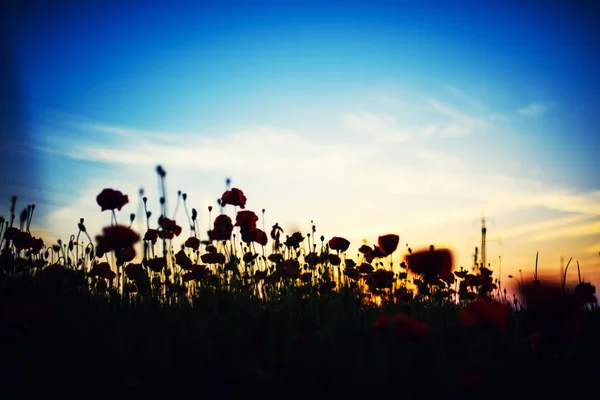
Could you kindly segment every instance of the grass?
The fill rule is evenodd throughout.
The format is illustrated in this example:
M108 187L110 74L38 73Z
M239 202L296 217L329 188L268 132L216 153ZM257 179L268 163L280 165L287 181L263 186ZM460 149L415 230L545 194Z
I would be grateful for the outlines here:
M34 209L30 206L21 213L17 229L14 200L9 220L2 222L0 266L0 394L5 398L38 394L186 398L203 396L319 399L344 398L417 398L474 399L529 398L583 395L594 386L599 358L600 318L592 285L582 282L572 292L562 283L536 281L523 284L524 304L508 299L485 266L453 272L447 250L434 248L406 254L404 264L392 267L389 255L397 251L395 235L382 235L378 243L353 260L346 256L347 243L342 237L318 240L315 232L286 235L274 226L270 234L255 227L257 218L237 210L245 204L243 192L227 188L221 199L220 207L235 207L238 227L216 215L209 241L187 240L181 254L173 248L172 238L181 234L181 226L162 217L154 235L147 209L147 233L136 239L129 228L105 230L93 240L86 231L82 220L72 241L45 247L28 231ZM116 211L128 201L119 191L102 192L97 203L113 215L112 227L118 226ZM193 239L198 237L197 210L189 211L181 193ZM137 263L128 248L140 240L144 242L143 262ZM162 183L167 173L160 167L156 170Z

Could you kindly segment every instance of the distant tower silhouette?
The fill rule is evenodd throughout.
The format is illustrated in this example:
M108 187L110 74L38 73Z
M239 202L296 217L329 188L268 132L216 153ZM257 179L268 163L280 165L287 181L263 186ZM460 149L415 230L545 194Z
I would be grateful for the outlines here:
M482 227L481 231L482 235L481 240L481 264L482 266L487 268L486 261L486 237L487 229L485 226L485 219L486 218L482 217Z

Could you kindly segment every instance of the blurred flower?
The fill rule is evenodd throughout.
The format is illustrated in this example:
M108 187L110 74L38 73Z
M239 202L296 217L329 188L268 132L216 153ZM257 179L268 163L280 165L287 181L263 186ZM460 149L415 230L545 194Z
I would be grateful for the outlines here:
M256 229L256 222L258 221L258 217L253 211L246 210L242 211L239 211L236 216L236 221L235 226L239 226L242 232L245 231L249 232Z
M452 271L452 253L446 249L435 249L434 251L433 246L429 248L431 249L413 252L405 257L409 269L416 274L420 274L431 277L438 275L446 276Z
M226 214L221 214L216 217L214 223L214 229L208 232L210 240L230 240L233 229L233 225L231 219Z
M130 247L138 241L140 240L140 236L129 227L121 225L114 225L103 228L103 236L96 236L97 243L105 252L125 247Z
M224 264L225 262L225 256L221 253L206 253L201 256L202 263L203 262L209 264L214 264L216 263L220 264Z
M399 236L395 234L388 234L386 235L379 236L378 240L378 244L381 249L387 254L392 254L397 248L399 241Z
M190 236L186 241L184 245L186 246L184 247L190 248L194 250L198 250L200 245L200 240L197 238L193 236Z
M491 299L483 299L470 302L461 310L460 316L460 320L462 324L468 327L479 326L488 326L500 331L504 331L508 325L510 309L508 305Z
M175 254L175 261L177 265L179 265L182 269L186 270L190 270L193 264L192 260L185 254L184 250L181 250Z
M331 238L328 243L331 250L334 250L344 252L349 248L350 242L346 239L342 237L336 237L338 236Z
M107 188L106 188L97 196L96 200L99 206L101 207L101 211L118 209L120 211L125 204L129 203L128 196L119 191Z
M288 248L291 247L298 248L300 244L304 241L304 238L300 232L295 232L290 236L286 237L286 241L284 243Z
M242 191L236 188L233 188L224 192L221 198L221 206L225 207L227 204L235 206L239 206L239 207L244 210L247 199Z
M160 237L162 231L163 237L161 238L170 239L174 236L178 236L181 234L182 230L181 226L177 225L175 221L171 219L161 216L159 219L159 225L163 230L158 232Z
M151 243L156 244L158 237L158 231L155 229L148 229L144 236L143 240L147 240L153 242Z
M429 336L429 326L425 323L405 313L401 313L391 317L385 316L381 316L377 318L372 326L372 331L386 337L391 337L400 340L408 340L425 341Z

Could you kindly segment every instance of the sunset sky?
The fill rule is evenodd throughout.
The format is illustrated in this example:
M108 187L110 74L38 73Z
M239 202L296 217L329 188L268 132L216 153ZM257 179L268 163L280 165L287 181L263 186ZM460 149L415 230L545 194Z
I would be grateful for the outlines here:
M266 228L277 222L290 234L295 230L307 232L313 219L320 237L344 236L351 241L350 257L365 239L372 245L380 234L397 233L401 238L399 262L407 244L414 249L432 245L454 249L456 266L471 267L474 248L480 245L481 217L485 216L488 229L488 259L497 275L501 260L503 283L520 268L530 278L538 250L541 273L558 274L561 256L572 260L570 282L577 280L575 262L579 260L585 280L600 285L600 4L592 1L359 1L167 2L54 2L49 7L26 1L7 8L2 35L2 159L0 196L6 201L0 215L7 216L11 194L19 197L18 209L36 203L33 232L51 243L77 233L77 221L83 216L92 235L111 222L109 213L102 213L94 198L106 186L123 191L131 201L117 217L123 222L140 209L139 188L146 190L154 228L159 212L156 164L166 168L169 218L175 210L177 189L188 194L188 206L198 209L202 225L208 227L207 208L224 192L226 177L247 194L247 208L265 216ZM184 209L180 207L175 219L186 228Z

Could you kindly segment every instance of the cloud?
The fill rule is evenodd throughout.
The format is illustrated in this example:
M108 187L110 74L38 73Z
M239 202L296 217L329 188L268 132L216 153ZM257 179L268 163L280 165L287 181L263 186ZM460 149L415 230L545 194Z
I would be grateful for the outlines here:
M519 109L518 112L521 116L535 116L543 114L547 109L547 107L541 104L537 103L532 103L524 107Z
M341 119L343 126L348 129L360 133L364 133L377 140L396 142L400 142L408 140L410 135L399 126L395 117L390 115L378 114L371 112L361 111L363 112L350 113L344 114Z

